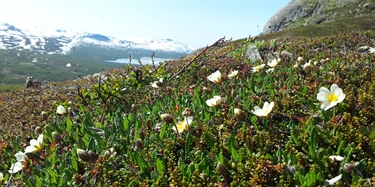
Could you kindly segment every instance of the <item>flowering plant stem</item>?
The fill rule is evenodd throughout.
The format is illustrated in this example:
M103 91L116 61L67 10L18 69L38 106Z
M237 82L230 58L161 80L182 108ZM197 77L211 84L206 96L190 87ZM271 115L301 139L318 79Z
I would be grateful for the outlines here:
M250 147L251 152L253 152L253 135L252 131L253 129L253 125L252 127L247 119L245 119L245 121L249 129L250 133L249 141Z

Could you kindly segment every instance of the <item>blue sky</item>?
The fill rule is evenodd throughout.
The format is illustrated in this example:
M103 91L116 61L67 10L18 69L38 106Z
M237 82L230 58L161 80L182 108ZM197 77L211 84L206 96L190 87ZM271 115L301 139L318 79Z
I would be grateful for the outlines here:
M255 36L262 32L264 26L270 17L285 6L291 0L178 0L106 0L0 0L0 22L6 22L20 28L27 28L36 26L45 28L56 29L67 29L78 30L122 38L145 38L149 39L170 38L179 42L195 47L202 47L211 44L220 38L224 36L228 39L232 37L235 39L245 38L249 35Z

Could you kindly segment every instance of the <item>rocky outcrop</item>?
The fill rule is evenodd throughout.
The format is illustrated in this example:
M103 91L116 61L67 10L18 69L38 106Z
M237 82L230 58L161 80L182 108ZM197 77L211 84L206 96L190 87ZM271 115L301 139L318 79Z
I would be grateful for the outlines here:
M371 14L375 14L375 0L293 0L284 7L284 8L278 11L275 15L271 17L265 25L263 29L263 34L265 34L277 31L296 26L304 26L312 24L318 24L334 20L338 18L345 17L353 17L367 15Z

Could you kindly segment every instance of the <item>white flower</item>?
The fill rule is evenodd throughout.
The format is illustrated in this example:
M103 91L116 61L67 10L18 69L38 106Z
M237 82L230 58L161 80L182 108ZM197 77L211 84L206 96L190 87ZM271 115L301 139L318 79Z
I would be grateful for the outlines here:
M273 72L274 70L274 68L271 68L267 70L266 73Z
M228 74L228 78L233 78L237 76L238 74L238 70L234 70L236 71L231 71L229 75Z
M369 53L374 53L375 55L375 46L374 48L372 47L369 48Z
M189 126L192 122L194 118L193 116L187 116L189 117L185 117L185 120L181 122L181 121L176 124L176 126L173 126L172 128L175 132L179 131L177 132L181 133L185 130L188 130ZM176 128L177 126L177 130Z
M299 64L298 63L297 61L294 66L293 64L294 69L295 68L297 68Z
M32 139L30 141L30 146L27 146L25 150L25 153L40 152L42 150L43 146L43 134L40 134L37 139L38 140Z
M151 85L152 87L157 88L161 88L162 85L161 82L157 81L154 81Z
M212 98L207 100L206 103L208 106L214 106L219 105L222 99L221 96L215 96Z
M345 158L341 156L331 155L333 156L329 156L330 159L334 161L343 161Z
M339 175L329 180L325 180L324 183L325 186L332 185L333 185L338 181L341 179L342 175L342 174Z
M2 182L4 179L3 173L1 171L0 174L0 184L2 184Z
M62 115L66 113L66 109L61 105L60 104L57 108L56 113Z
M265 67L265 64L261 64L261 65L256 66L252 68L252 72L257 72L261 70L261 69Z
M301 62L302 60L303 62L303 57L300 57L300 55L297 59L297 61Z
M332 84L329 91L327 88L323 87L322 86L319 90L319 92L317 95L317 99L322 102L321 107L321 109L327 110L331 108L344 100L346 95L343 93L342 89L337 86L336 84Z
M277 65L277 64L282 60L278 58L279 59L274 58L274 59L270 61L272 62L268 62L267 65L272 68L276 67Z
M255 106L253 111L251 112L260 117L265 117L269 115L269 114L272 110L274 106L274 102L268 103L269 102L265 102L262 109L259 106Z
M221 74L219 70L217 70L217 71L207 77L207 79L211 81L212 82L217 83L215 84L220 84L222 80L221 79Z
M11 173L16 173L22 170L23 168L23 163L27 162L26 161L26 157L25 153L21 152L19 152L15 154L15 156L17 160L17 162L11 165L11 166L8 172Z
M309 63L306 63L302 66L304 70L305 69L308 67L311 66L311 61L307 62Z

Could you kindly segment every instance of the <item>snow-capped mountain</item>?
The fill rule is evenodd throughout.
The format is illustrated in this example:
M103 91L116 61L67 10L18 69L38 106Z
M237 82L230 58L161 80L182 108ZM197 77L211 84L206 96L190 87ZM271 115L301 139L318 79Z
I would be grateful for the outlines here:
M37 27L30 29L21 29L7 23L0 23L0 49L20 49L18 50L28 49L42 53L55 54L68 54L77 47L88 45L93 45L108 48L112 48L128 50L130 49L135 50L148 50L157 52L160 51L172 53L184 53L186 54L191 52L196 49L189 46L170 39L147 40L137 41L138 40L121 39L100 34L89 33L81 31L65 30L58 29L56 30L50 30Z

